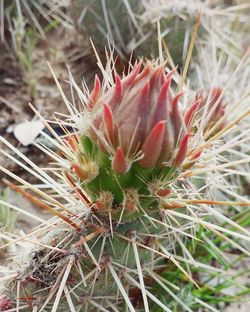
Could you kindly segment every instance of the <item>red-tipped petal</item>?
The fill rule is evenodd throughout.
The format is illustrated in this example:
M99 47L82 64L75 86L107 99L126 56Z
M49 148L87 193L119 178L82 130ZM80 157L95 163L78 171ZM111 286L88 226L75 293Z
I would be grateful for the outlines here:
M195 153L195 154L191 156L191 159L196 159L200 157L203 151L204 150L201 150Z
M125 91L129 88L133 86L132 85L134 81L138 75L140 71L142 65L142 61L141 61L137 64L135 64L132 70L129 75L128 75L126 79L124 79L123 84L124 91Z
M127 168L125 158L123 151L121 147L118 147L116 151L115 156L113 162L113 167L116 173L123 174L126 172Z
M170 76L170 77L166 79L160 91L159 97L158 98L158 102L163 103L166 101L168 92L172 81L172 76Z
M147 133L148 115L150 111L150 102L149 98L150 88L149 82L145 82L141 87L136 93L127 100L120 113L116 119L116 124L119 130L120 139L120 143L123 150L126 154L130 146L130 151L134 152L134 148L138 148L138 144L142 144L144 141Z
M107 135L111 143L114 143L114 125L113 114L110 108L107 104L104 103L103 106L103 116L105 125L105 129L107 133Z
M114 93L110 101L109 100L109 105L111 108L113 112L118 105L121 99L123 92L123 88L121 79L118 74L115 74L115 84Z
M175 68L174 68L166 75L166 79L172 78L173 74L176 72L177 68L176 66Z
M169 161L171 157L175 144L174 145L173 131L172 127L171 122L167 122L165 129L164 137L163 142L162 151L160 156L158 160L158 165L162 166L162 163Z
M185 115L184 120L187 127L190 128L192 125L194 115L200 103L200 99L199 99L193 103L193 104L189 109Z
M164 65L161 65L152 75L150 79L150 84L152 89L155 88L160 88L162 84L163 84L165 80L164 75ZM164 81L161 80L164 79Z
M151 67L151 63L149 63L137 77L134 82L134 84L138 83L138 82L144 78L144 77L148 75L152 66Z
M166 106L169 104L167 100L168 98L168 94L172 79L171 77L165 81L161 88L157 103L156 104L153 115L152 122L152 126L153 126L161 120L166 119L168 119L169 111L171 109Z
M98 77L98 75L96 75L95 78L94 87L90 95L89 103L88 104L88 110L90 110L91 111L95 105L100 95L101 89L101 83Z
M183 94L184 93L178 93L173 100L172 109L172 118L174 130L175 145L177 142L177 141L181 139L183 130L183 126L181 114L178 107L178 103L179 99Z
M176 95L173 100L173 106L178 105L179 99L180 97L184 95L184 92L181 92L177 94Z
M180 166L183 162L186 156L187 152L188 145L189 139L191 135L191 133L187 133L182 140L179 146L179 148L176 156L174 162L173 160L173 165L177 167L178 166Z
M155 126L150 133L146 139L142 147L142 152L144 153L144 157L139 161L139 164L143 167L150 168L148 167L153 167L156 163L160 155L162 148L164 135L165 127L165 121L159 121Z
M184 169L187 170L189 169L195 164L202 153L203 151L201 150L197 152L196 152L193 156L191 152L190 161L184 165Z
M140 117L140 122L139 127L137 131L137 139L139 142L143 142L145 139L147 129L148 121L148 115L150 112L150 84L148 81L144 86L141 91L141 95L140 100L138 106L138 120Z

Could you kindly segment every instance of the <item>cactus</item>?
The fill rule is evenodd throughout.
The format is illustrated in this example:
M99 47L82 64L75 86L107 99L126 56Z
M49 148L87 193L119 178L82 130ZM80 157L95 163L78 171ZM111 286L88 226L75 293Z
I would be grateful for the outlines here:
M249 236L244 229L212 208L192 209L195 204L233 205L246 206L250 204L245 202L215 201L195 199L192 187L188 188L189 179L195 166L199 164L202 151L208 152L214 138L220 137L224 130L231 128L225 119L224 101L219 89L212 89L206 97L199 92L189 106L185 107L181 100L182 92L174 92L174 86L178 88L176 84L175 70L169 71L160 61L138 61L122 78L115 72L109 75L103 70L103 83L97 76L91 94L86 89L83 93L72 81L83 105L83 111L79 112L65 99L72 116L67 118L65 125L73 123L74 133L67 133L63 138L54 133L55 140L43 135L61 149L61 154L56 154L41 145L41 149L49 154L59 164L60 175L54 165L50 175L35 164L28 170L45 183L45 187L52 189L52 194L23 180L3 167L1 169L37 194L38 198L23 188L9 183L10 187L19 192L36 205L53 213L55 217L43 224L24 239L31 240L40 246L27 253L20 263L20 269L15 272L5 285L4 300L25 311L34 310L69 311L152 311L151 306L156 306L163 311L170 311L168 304L158 299L153 286L157 276L163 271L172 266L176 266L186 278L196 285L195 279L189 272L188 265L203 266L193 259L185 260L187 251L183 240L194 239L194 234L197 224L247 240ZM239 234L228 228L213 227L207 218L207 212L222 219L239 230ZM202 120L205 110L210 110L211 116ZM19 153L22 160L30 165L30 161ZM8 147L15 150L7 141L0 138ZM197 139L197 134L204 138L201 143ZM26 171L28 166L18 162ZM212 132L206 140L205 133ZM64 130L64 124L60 122L61 126Z
M149 62L140 74L141 63L135 64L129 75L122 79L116 74L114 87L108 93L101 96L100 80L97 78L86 109L90 111L91 125L86 134L75 140L72 145L75 149L76 161L72 160L72 169L80 179L82 186L91 198L92 201L97 201L96 208L101 214L111 213L112 219L116 218L122 222L130 220L145 214L145 208L152 212L159 209L161 194L170 194L169 184L176 176L180 170L182 164L186 157L189 139L191 134L187 132L191 129L194 109L198 102L186 113L180 112L178 103L181 93L174 95L170 88L173 72L165 75L163 66L158 66ZM140 207L144 207L142 211Z

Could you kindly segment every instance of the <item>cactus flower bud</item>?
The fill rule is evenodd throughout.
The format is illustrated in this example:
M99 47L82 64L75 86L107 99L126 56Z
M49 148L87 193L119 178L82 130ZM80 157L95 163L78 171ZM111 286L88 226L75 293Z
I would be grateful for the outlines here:
M115 73L113 86L108 88L96 77L93 90L90 94L86 105L87 115L91 117L90 125L71 146L76 155L72 160L72 172L80 179L82 187L94 203L99 215L104 215L110 217L119 222L126 222L144 214L147 209L150 213L161 207L161 201L171 193L169 186L178 175L180 171L186 170L195 164L200 154L189 154L192 150L197 151L194 146L189 147L193 126L207 100L201 93L197 95L196 100L185 110L181 104L182 93L174 94L171 86L176 68L166 74L164 66L148 60L145 65L141 61L135 63L130 72L122 77ZM220 89L213 89L209 108L215 108L215 103L221 95ZM216 121L224 112L224 107L220 102L211 117Z
M141 72L142 62L134 65L130 73L122 79L116 74L113 88L106 93L102 92L103 95L93 107L93 127L90 131L90 136L98 143L100 148L113 153L113 166L115 171L119 173L125 173L125 163L132 163L137 161L140 166L144 168L151 168L174 162L173 158L187 132L187 126L185 123L185 114L179 107L179 100L182 94L174 95L171 89L171 83L175 69L166 75L163 66L149 61ZM95 81L95 85L90 97L90 101L96 93L100 94L99 85ZM188 119L188 127L190 127L190 121L193 113L191 111L186 119Z

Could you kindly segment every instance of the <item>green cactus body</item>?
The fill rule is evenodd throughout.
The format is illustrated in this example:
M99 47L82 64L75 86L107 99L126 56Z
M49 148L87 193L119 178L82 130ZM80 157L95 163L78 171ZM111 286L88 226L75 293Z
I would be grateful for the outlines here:
M69 222L68 211L62 218L72 226L69 230L63 223L57 231L52 231L42 241L45 246L51 246L51 250L43 248L34 251L27 262L25 269L21 270L13 283L19 283L19 298L32 297L31 305L39 307L43 312L43 306L50 305L52 298L56 297L51 311L65 311L68 287L72 290L72 304L80 311L95 311L99 307L110 308L113 304L119 311L127 305L130 311L135 311L131 302L135 301L138 308L148 311L152 300L165 311L169 310L153 294L149 293L152 281L150 273L165 269L170 258L167 249L169 245L168 234L171 229L166 222L164 210L183 207L173 201L174 197L171 193L172 184L182 175L194 165L201 152L194 147L190 148L189 143L195 123L196 109L202 109L203 98L199 97L185 112L178 107L181 93L174 95L171 86L173 71L166 74L163 66L153 62L147 62L141 72L142 62L135 64L128 75L121 78L115 73L115 82L112 88L106 92L102 91L100 79L96 78L94 87L86 104L86 112L91 118L90 126L85 132L69 136L65 143L70 152L67 157L71 170L65 173L74 191L84 203L86 211L78 216L73 213ZM60 282L65 285L65 289L59 286ZM183 222L176 217L176 222ZM59 289L56 296L54 290ZM224 112L221 108L219 115ZM12 285L10 289L16 288Z

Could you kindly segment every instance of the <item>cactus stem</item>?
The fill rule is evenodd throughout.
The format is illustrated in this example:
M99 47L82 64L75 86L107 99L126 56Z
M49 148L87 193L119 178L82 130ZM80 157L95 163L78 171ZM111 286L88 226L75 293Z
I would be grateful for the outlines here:
M158 299L150 292L148 290L144 289L145 292L148 297L153 301L160 307L164 310L163 311L169 312L173 312L171 310ZM134 284L134 286L140 289L142 293L142 288L140 284L126 272L125 271L125 276L129 281L132 284Z
M128 296L126 291L123 286L120 280L120 279L110 261L108 264L108 266L109 270L114 279L119 290L123 297L124 301L125 301L130 312L136 312Z
M99 265L91 250L88 245L86 240L85 238L82 242L84 247L85 247L86 250L89 256L93 261L93 262L96 266L99 270L100 269Z

